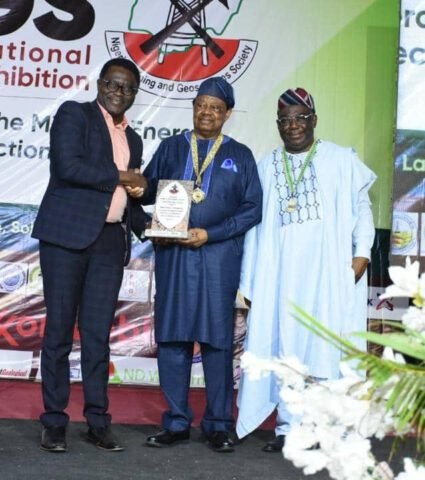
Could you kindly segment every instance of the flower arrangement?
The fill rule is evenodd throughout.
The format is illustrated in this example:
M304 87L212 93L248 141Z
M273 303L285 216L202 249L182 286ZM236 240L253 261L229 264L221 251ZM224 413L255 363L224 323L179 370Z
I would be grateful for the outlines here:
M385 347L382 357L361 351L350 342L338 336L299 308L294 305L294 315L300 323L344 352L344 360L355 360L355 370L350 367L353 362L341 362L341 378L334 380L319 381L309 376L307 369L297 358L260 359L246 351L241 358L241 366L252 379L273 372L282 382L280 394L288 409L299 421L286 436L283 454L308 476L326 468L334 480L425 480L425 274L419 275L419 263L407 260L405 268L396 266L388 268L393 283L381 298L400 296L411 296L413 304L402 318L402 322L384 322L394 329L391 333L362 332L355 335ZM381 439L390 432L399 438L416 433L418 458L414 460L408 458L404 459L404 471L396 477L386 462L378 463L371 451L371 437ZM366 376L360 376L357 371L366 372ZM405 356L414 361L406 363Z

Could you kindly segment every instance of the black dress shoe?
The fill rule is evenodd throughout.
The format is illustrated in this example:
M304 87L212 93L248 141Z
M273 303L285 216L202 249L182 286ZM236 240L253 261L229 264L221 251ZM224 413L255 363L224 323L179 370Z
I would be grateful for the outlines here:
M89 442L94 444L97 447L106 451L111 452L115 452L122 451L125 449L121 446L120 446L117 440L113 435L111 431L110 427L97 428L89 426L86 438Z
M54 452L66 452L67 448L66 441L66 428L62 426L55 426L53 427L43 427L41 438L40 448L47 451Z
M274 453L278 452L282 452L283 447L285 442L285 436L283 435L278 435L272 440L267 442L266 444L262 449L263 452Z
M208 435L207 436L208 442L210 446L214 451L222 453L234 452L234 443L229 437L229 433L225 431L215 431Z
M190 436L190 430L176 431L171 431L166 429L154 435L148 437L145 442L147 446L159 448L168 447L180 443L185 443L189 440Z

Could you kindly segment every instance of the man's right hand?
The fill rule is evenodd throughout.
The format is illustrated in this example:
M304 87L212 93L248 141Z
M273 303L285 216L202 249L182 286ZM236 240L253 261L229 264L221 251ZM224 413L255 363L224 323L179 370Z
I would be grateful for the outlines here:
M127 171L119 171L119 183L127 187L133 188L141 188L145 191L148 185L145 177L141 174L140 174L138 169L130 169Z

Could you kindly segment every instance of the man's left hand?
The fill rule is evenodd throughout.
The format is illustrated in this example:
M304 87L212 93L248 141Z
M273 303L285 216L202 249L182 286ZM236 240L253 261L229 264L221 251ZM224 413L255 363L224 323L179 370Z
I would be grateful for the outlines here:
M130 197L134 198L138 198L142 197L145 191L146 190L142 187L134 187L126 186L125 188Z
M208 234L205 229L197 228L191 228L188 232L188 239L182 240L178 240L175 242L184 246L192 248L198 248L205 244L208 240Z
M355 276L355 282L357 283L361 278L365 272L367 268L368 262L369 264L369 259L364 257L354 257L352 260L352 269L354 270Z

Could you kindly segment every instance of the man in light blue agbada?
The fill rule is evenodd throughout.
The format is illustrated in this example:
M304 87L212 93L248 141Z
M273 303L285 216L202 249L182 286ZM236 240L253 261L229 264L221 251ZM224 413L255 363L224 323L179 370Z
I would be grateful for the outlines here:
M245 350L263 358L295 355L308 366L312 375L319 378L338 378L341 353L307 330L291 316L290 303L296 304L341 336L366 329L367 315L367 282L365 274L374 237L374 228L368 192L376 177L359 159L355 151L314 137L317 118L313 98L304 88L286 90L278 100L277 125L283 144L259 163L259 174L263 189L263 209L262 222L246 234L240 286L241 293L251 302ZM294 421L279 397L279 385L273 376L253 381L243 374L238 395L239 415L236 428L238 436L243 437L255 429L277 408L276 437L263 447L266 452L282 451L286 434Z

